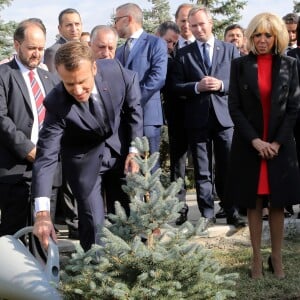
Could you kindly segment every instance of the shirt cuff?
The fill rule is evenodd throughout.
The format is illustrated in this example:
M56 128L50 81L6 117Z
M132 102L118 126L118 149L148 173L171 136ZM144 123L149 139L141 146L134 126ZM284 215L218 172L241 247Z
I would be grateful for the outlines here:
M198 86L199 82L198 81L195 85L194 89L196 94L200 94L200 92L198 90Z
M135 147L131 147L133 146L129 147L129 153L133 153L138 154L139 152L137 148Z
M37 212L44 211L50 211L50 199L47 197L39 197L35 198L35 215Z

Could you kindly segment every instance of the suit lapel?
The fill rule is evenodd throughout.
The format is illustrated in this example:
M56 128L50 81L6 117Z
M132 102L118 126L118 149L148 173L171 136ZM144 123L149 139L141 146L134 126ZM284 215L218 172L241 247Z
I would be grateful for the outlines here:
M214 74L216 67L219 63L221 56L220 54L224 51L223 47L224 47L222 43L215 39L213 50L212 62L211 67L211 74Z
M206 71L206 67L205 67L201 52L196 41L191 44L192 49L191 54L193 58L193 60L197 62L200 66L201 71L205 74L208 75ZM188 47L190 46L185 46Z
M281 76L279 76L281 70L285 70L285 68L282 68L281 65L282 60L281 59L278 55L274 55L276 56L273 56L272 67L272 86L271 101L278 98L277 97L280 95L280 91L281 83L277 81L280 80Z
M102 81L101 77L98 72L95 78L95 82L96 86L104 105L111 128L113 128L114 121L115 117L115 113L113 103L113 99L111 99L111 98L108 85L106 81Z
M146 42L147 38L147 33L145 32L143 32L140 37L136 40L134 46L130 52L126 63L125 67L128 67L132 60L137 54L138 56L138 51L140 51L140 49L144 49L145 47ZM123 47L123 55L125 49ZM124 55L123 56L124 58Z
M45 92L45 96L52 90L54 86L53 83L48 76L47 73L42 71L41 69L37 68L37 71L40 79L43 85Z
M31 109L32 110L31 102L30 97L28 90L28 88L26 84L22 74L15 60L12 60L10 63L12 67L13 70L12 75L14 78L16 83L19 87L20 90L23 95L25 102Z
M249 86L249 90L253 91L257 100L258 101L260 101L260 94L258 84L258 68L256 56L252 54L250 54L247 56L247 60L245 65L244 66L243 74L246 77L245 82L247 82Z

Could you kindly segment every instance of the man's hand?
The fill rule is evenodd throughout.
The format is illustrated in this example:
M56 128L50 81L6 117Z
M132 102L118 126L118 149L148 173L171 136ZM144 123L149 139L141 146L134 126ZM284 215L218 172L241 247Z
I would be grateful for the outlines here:
M57 239L54 227L51 220L50 213L49 211L41 211L36 214L36 216L33 231L34 235L37 236L41 244L44 249L47 249L49 244L49 237L51 236L54 241L57 242Z
M35 147L27 154L26 159L30 162L34 162L36 155L36 147Z
M124 171L125 173L126 174L130 172L133 173L137 173L139 170L139 165L135 162L134 157L135 156L138 154L134 153L129 153L127 156L125 163Z
M213 91L217 91L221 90L222 86L222 81L216 78L210 76L206 76L199 81L197 86L198 92Z

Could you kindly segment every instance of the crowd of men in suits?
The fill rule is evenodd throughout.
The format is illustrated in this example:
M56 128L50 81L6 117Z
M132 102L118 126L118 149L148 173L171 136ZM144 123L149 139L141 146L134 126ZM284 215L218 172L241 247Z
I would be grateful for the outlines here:
M208 9L187 4L179 5L175 15L175 22L168 21L161 24L154 36L143 31L143 14L141 8L133 3L127 3L116 8L113 26L97 25L88 36L89 40L80 42L82 31L82 23L79 11L69 8L59 13L58 24L59 37L55 44L45 50L46 30L41 20L34 18L26 19L18 25L14 35L15 55L12 60L0 66L0 208L1 212L0 235L12 234L26 225L34 213L34 232L39 238L43 246L47 247L49 235L56 240L56 231L53 225L59 218L69 226L70 237L78 237L85 251L98 241L97 226L103 224L106 212L114 212L114 202L119 200L129 215L129 199L121 188L127 172L138 172L138 167L133 159L138 151L129 144L136 137L147 136L151 153L159 151L162 125L166 122L168 126L171 170L171 181L184 177L188 150L193 158L197 203L207 228L216 222L214 210L214 189L222 204L225 191L226 180L233 129L233 124L229 114L227 100L231 60L246 53L243 28L236 24L226 27L223 42L213 35L213 20ZM227 223L236 226L244 226L245 222L240 216L238 207L223 207L220 215L226 217ZM188 207L185 202L186 190L184 184L177 197L185 203L175 224L180 225L187 220ZM127 40L124 45L117 47L119 37ZM44 98L42 109L37 104L38 96ZM47 65L47 72L40 67L43 62ZM158 162L153 171L160 167ZM29 76L33 72L35 80Z

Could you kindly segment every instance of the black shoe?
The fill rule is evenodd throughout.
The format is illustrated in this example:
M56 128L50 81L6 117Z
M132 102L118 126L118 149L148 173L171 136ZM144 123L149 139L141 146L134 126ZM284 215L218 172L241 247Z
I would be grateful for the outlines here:
M216 212L215 218L226 218L226 214L224 209L221 207L217 213Z
M203 230L205 230L209 228L210 227L214 226L214 225L216 222L216 218L214 217L210 218L205 218L203 219L204 225Z
M228 217L227 220L227 224L229 225L233 225L238 228L241 227L245 227L246 225L246 221L245 223L244 219L239 216L231 216L233 217Z
M189 210L187 205L185 205L181 210L179 213L181 215L176 219L175 224L177 225L181 225L187 221L187 217L188 211Z
M299 211L298 216L297 218L300 219L300 213Z

